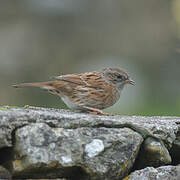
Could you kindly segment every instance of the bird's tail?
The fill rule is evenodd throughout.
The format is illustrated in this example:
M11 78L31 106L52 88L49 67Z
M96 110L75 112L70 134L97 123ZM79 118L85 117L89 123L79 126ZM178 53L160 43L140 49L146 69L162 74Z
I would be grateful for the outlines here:
M39 87L43 89L48 89L46 90L51 89L53 88L53 84L52 81L48 81L50 82L46 82L32 83L24 83L12 85L14 88L30 87Z

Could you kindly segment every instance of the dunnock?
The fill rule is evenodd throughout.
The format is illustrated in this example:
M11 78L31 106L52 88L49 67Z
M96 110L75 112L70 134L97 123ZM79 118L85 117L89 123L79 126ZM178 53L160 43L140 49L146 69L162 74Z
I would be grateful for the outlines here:
M102 111L101 110L109 107L116 103L119 100L121 92L123 88L126 84L130 84L134 85L134 81L130 79L128 73L121 69L117 68L105 68L99 71L88 72L80 74L70 74L59 76L53 77L54 81L43 82L37 83L25 83L12 86L17 88L22 87L39 87L46 90L51 93L60 96L60 97L68 107L77 110L86 111L90 111L96 114L109 115L109 114Z

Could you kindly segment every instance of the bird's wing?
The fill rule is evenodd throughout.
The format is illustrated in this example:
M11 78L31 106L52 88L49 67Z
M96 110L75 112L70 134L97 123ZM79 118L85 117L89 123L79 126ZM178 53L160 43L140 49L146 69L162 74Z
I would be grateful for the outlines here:
M99 72L87 72L89 73L77 74L71 74L59 76L54 77L54 79L61 81L63 81L71 83L82 86L87 87L94 88L98 89L96 88L103 88L104 83L106 83Z
M70 74L68 75L56 76L52 78L58 81L62 81L71 83L79 85L84 85L84 83L82 82L79 74Z

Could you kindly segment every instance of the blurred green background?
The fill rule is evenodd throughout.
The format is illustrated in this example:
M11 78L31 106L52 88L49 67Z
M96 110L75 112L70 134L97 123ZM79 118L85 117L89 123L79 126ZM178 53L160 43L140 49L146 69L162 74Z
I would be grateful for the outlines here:
M98 70L105 67L116 66L127 70L131 76L136 82L136 86L127 86L122 93L120 101L105 112L117 113L125 115L180 115L180 0L153 0L149 1L141 0L69 0L31 0L27 1L15 0L2 0L0 7L0 105L13 105L22 106L27 105L58 108L67 108L59 98L49 94L39 89L33 88L15 89L11 87L11 84L23 82L30 82L47 81L51 76L63 74L84 72Z

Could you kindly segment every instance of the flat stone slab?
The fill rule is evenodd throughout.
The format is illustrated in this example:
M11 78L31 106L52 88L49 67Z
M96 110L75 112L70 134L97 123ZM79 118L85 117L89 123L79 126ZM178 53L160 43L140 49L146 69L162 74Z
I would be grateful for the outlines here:
M0 125L1 129L0 133L1 141L2 141L0 147L7 146L11 146L11 133L13 129L27 125L30 123L42 122L47 124L51 127L56 127L69 129L81 127L98 127L117 128L128 127L140 133L144 137L151 135L161 139L166 142L169 147L171 147L173 141L175 140L178 129L180 126L180 117L164 117L156 116L152 117L138 116L122 116L118 115L114 116L101 116L89 114L81 113L76 113L68 110L56 109L33 107L27 107L23 108L15 107L2 106L0 109Z

